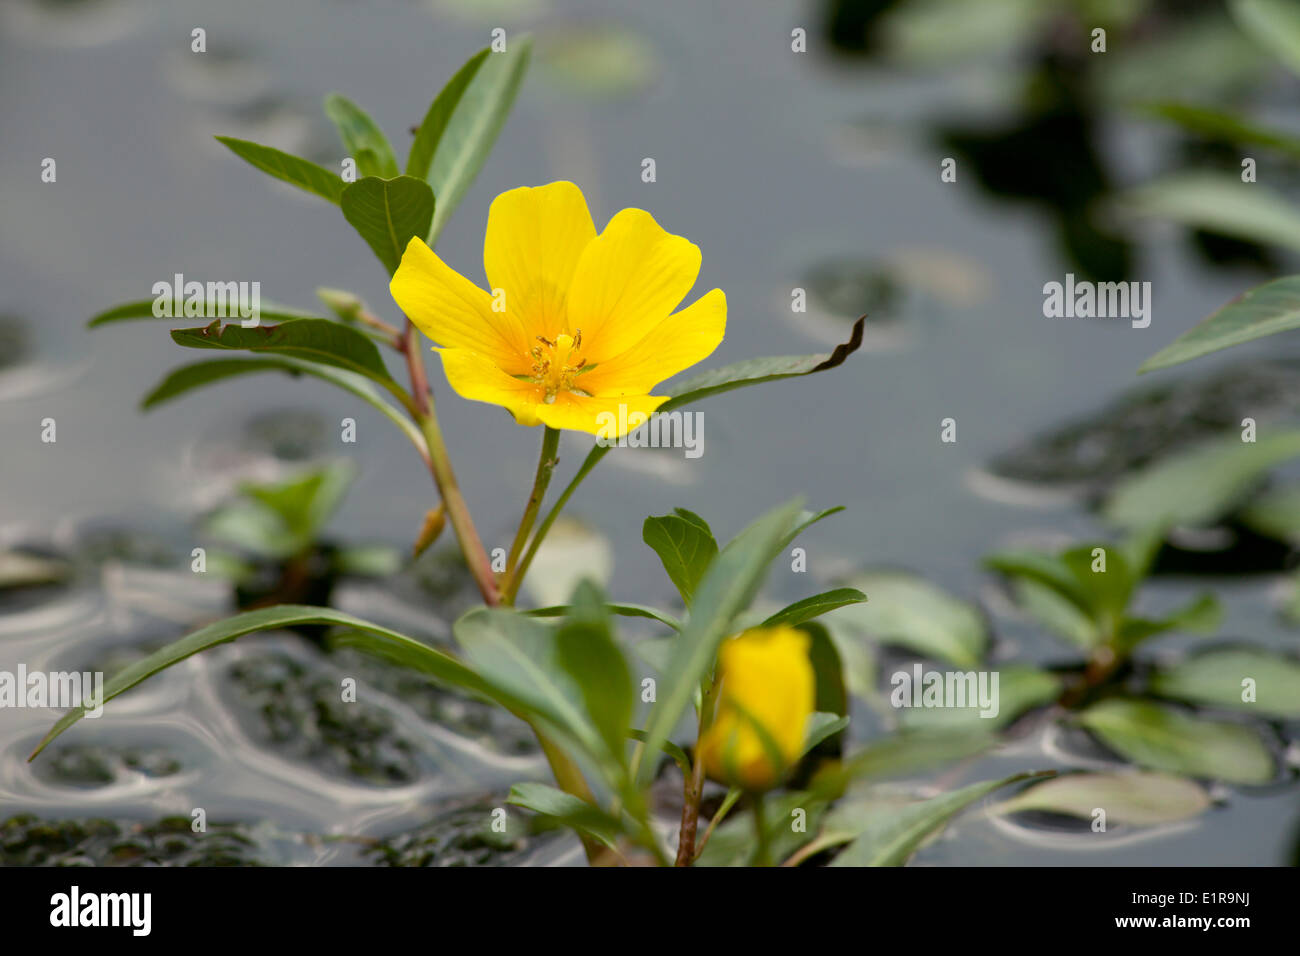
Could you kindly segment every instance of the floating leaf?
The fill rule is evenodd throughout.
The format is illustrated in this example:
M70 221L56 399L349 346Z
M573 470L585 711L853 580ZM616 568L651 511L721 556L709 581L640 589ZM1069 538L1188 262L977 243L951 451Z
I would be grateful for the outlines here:
M230 137L219 136L215 138L237 155L267 174L303 189L336 204L340 203L345 184L341 177L312 162L267 146Z
M1042 775L1023 773L996 780L973 784L933 798L901 807L871 807L852 825L856 832L848 846L832 860L830 866L901 866L928 839L943 829L953 817L983 797L1005 786ZM840 815L838 826L846 826L845 815ZM828 818L827 827L833 826Z
M1096 809L1104 809L1107 823L1122 823L1140 826L1174 823L1197 816L1210 807L1212 801L1205 789L1196 783L1181 777L1160 773L1135 771L1118 773L1073 773L1036 784L990 809L994 813L1007 814L1028 811L1042 811L1092 820Z
M1160 695L1196 703L1227 707L1250 713L1289 718L1300 717L1300 661L1285 655L1257 648L1240 647L1206 651L1188 658L1171 667L1158 670L1151 680L1151 690ZM1247 694L1247 680L1253 682L1252 694Z
M1266 491L1255 498L1237 516L1242 524L1262 535L1275 538L1293 545L1300 544L1300 485L1290 485Z
M1274 779L1276 770L1272 754L1258 733L1247 726L1191 717L1174 708L1145 701L1112 699L1093 705L1080 715L1079 721L1120 755L1142 766L1192 776L1245 784L1264 784Z
M369 176L347 186L343 192L340 203L345 217L372 249L391 275L395 272L410 239L427 235L435 207L434 193L426 182L408 176L386 179Z
M933 708L909 707L899 710L901 723L908 727L917 727L970 724L987 724L992 728L1002 727L1030 709L1051 703L1059 698L1063 687L1061 679L1054 674L1028 665L1006 665L994 668L984 664L986 670L998 675L998 683L994 699L998 712L987 717L982 715L983 708L978 699L978 674L975 693L967 706Z
M880 642L899 645L920 654L967 668L975 666L983 656L987 643L987 630L984 618L976 607L953 597L924 579L908 573L895 571L877 571L855 575L847 583L871 596L868 602L844 607L832 612L835 619Z
M1155 527L1211 525L1235 508L1273 467L1300 454L1300 430L1267 430L1254 442L1242 442L1237 434L1200 444L1189 450L1155 463L1118 483L1103 507L1104 517L1113 524L1128 529Z

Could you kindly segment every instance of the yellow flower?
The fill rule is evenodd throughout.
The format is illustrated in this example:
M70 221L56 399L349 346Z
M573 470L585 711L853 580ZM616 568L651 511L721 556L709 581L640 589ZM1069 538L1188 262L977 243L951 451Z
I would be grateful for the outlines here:
M709 356L723 339L726 313L725 293L716 288L673 315L696 281L702 256L695 245L662 229L648 212L630 207L617 213L598 237L581 190L570 182L556 182L542 187L514 189L498 196L490 206L483 260L490 290L486 291L448 267L418 236L410 241L390 285L393 298L416 325L437 344L450 385L464 398L505 406L519 424L578 430L613 439L646 419L667 397L648 394L657 384Z
M801 754L808 720L815 705L815 675L809 656L809 636L789 626L753 629L724 642L719 649L719 685L715 717L698 742L700 755L711 778L750 790L763 790L774 786Z

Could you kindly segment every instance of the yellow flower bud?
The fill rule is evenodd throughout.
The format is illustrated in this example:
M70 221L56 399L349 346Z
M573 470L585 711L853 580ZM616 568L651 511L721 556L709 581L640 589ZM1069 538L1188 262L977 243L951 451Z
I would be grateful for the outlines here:
M724 642L718 651L719 685L714 718L699 739L699 752L709 775L717 780L753 791L773 788L801 754L807 725L815 704L815 675L809 656L809 636L787 625L753 629Z

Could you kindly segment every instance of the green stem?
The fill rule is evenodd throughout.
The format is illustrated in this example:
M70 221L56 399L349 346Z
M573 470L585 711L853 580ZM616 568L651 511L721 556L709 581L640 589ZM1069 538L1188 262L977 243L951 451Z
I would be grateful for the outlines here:
M770 867L772 863L771 849L767 824L764 794L758 793L753 795L753 808L752 813L755 825L757 847L755 856L754 865L761 867Z
M420 414L417 419L428 445L430 468L445 507L447 515L456 533L466 563L477 584L486 605L495 607L501 603L500 591L488 557L455 478L432 401L428 414Z
M513 602L523 578L522 569L516 570L519 558L535 522L558 459L557 454L560 432L548 426L544 430L543 441L533 487L508 555L502 589L502 602L510 606Z
M513 575L512 583L515 589L511 593L512 600L519 583L523 580L543 540L569 500L582 482L609 449L605 446L598 446L590 452L577 473L548 512L539 526Z

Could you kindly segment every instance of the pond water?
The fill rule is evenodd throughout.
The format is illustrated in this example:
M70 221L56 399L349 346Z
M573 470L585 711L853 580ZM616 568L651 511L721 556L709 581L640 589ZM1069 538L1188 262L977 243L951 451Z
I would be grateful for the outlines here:
M583 186L598 226L623 206L641 206L704 250L699 291L721 286L729 297L728 337L709 363L824 350L847 335L848 319L871 308L866 350L830 374L738 392L702 404L705 452L617 450L584 486L570 508L613 543L613 596L671 607L673 589L639 535L642 519L683 505L705 516L722 537L791 494L848 510L807 534L808 575L777 568L767 586L773 600L800 598L846 570L882 565L909 567L970 600L988 596L980 556L1025 534L1099 534L1095 517L1054 483L994 480L988 464L1038 434L1101 408L1138 384L1138 365L1202 316L1267 275L1248 264L1209 269L1177 230L1136 231L1119 257L1155 289L1152 324L1043 317L1043 284L1086 268L1062 253L1061 218L1043 205L985 191L963 158L956 183L941 183L939 165L963 120L993 135L1021 64L1013 57L905 75L864 59L825 54L822 5L779 3L609 2L466 3L461 1L8 0L0 20L0 489L0 551L16 545L71 565L61 582L0 592L0 670L84 667L166 641L227 609L228 587L188 571L194 518L244 476L279 461L343 454L359 464L359 478L331 530L333 538L409 545L434 493L412 449L379 415L318 383L257 378L140 414L139 396L186 355L151 321L87 332L86 318L178 274L261 282L264 297L310 310L318 285L352 289L390 320L398 315L377 262L333 209L253 172L211 139L217 133L258 140L336 164L339 151L318 102L336 89L370 110L402 153L431 96L497 24L547 40L495 150L438 245L441 256L467 275L480 276L483 226L491 197L513 187L571 178ZM378 860L372 839L442 821L401 846L439 846L460 862L574 863L575 843L560 838L497 845L464 823L544 766L512 723L356 658L329 656L288 634L227 646L147 683L65 737L37 763L23 760L51 722L47 711L0 710L0 815L147 822L203 806L210 820L256 824L223 851L276 862L349 864ZM916 858L923 864L1157 865L1285 863L1293 852L1300 816L1294 784L1214 790L1222 804L1192 824L1100 841L968 815ZM529 483L539 438L494 407L457 401L429 362L447 442L489 547L507 544ZM1145 595L1158 609L1209 583L1226 603L1224 635L1294 649L1297 636L1278 622L1272 597L1279 574L1157 582ZM395 588L349 580L335 593L337 606L433 638L446 637L450 606L411 574ZM1094 114L1089 133L1116 184L1136 183L1170 160L1157 128L1118 111ZM958 768L961 781L1065 764L1058 741L1037 728L997 755ZM1030 625L995 616L1002 653L1048 663L1071 656ZM1068 152L1082 148L1063 131L1059 141L1028 139L1005 160L1060 177L1075 175ZM325 698L341 674L358 676L373 706L362 722L335 720ZM561 475L585 454L585 443L564 436ZM358 443L338 444L336 422L356 418ZM1217 361L1147 379L1211 376ZM811 53L790 53L790 30L807 27ZM812 309L791 313L792 288L808 287ZM206 29L209 54L188 52L193 28ZM940 442L941 420L956 418L958 442ZM164 838L135 832L128 855ZM43 158L57 160L57 182L40 181ZM655 158L657 182L641 182L642 158ZM40 441L45 418L57 421L57 442ZM877 721L864 711L856 736L876 733ZM1192 643L1173 636L1158 651Z

